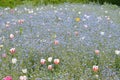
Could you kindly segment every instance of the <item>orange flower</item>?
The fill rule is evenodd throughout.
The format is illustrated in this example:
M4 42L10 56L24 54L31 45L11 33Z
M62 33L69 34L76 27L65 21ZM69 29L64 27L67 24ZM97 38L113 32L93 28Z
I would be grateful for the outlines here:
M78 22L80 21L80 18L75 18L75 21Z

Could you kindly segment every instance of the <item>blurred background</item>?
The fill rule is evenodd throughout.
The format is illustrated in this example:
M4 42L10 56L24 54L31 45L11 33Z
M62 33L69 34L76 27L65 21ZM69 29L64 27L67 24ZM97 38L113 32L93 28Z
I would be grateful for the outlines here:
M92 3L102 4L107 3L116 5L120 6L120 1L118 0L0 0L0 6L5 7L9 7L13 8L18 5L27 4L31 4L35 6L40 5L54 4L67 3L65 2L70 3L89 3L94 2Z

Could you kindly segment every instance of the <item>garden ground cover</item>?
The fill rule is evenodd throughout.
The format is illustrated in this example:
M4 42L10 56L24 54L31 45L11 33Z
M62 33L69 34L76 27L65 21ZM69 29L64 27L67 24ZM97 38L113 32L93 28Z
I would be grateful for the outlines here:
M120 44L120 17L120 9L118 6L106 4L102 5L92 4L72 4L64 3L66 4L55 5L39 6L35 7L26 5L20 6L13 9L7 8L0 8L0 56L1 54L0 61L0 79L2 79L6 76L11 76L15 80L19 80L20 76L26 76L30 80L41 80L39 79L46 80L95 80L93 79L100 80L120 80ZM52 62L48 62L48 57L52 57L54 59L58 58L61 62L56 66L53 59ZM94 64L99 67L99 71L94 71L93 68ZM45 65L41 64L41 58L46 60ZM53 70L48 70L48 64L53 66ZM15 52L10 50L11 48L15 48ZM27 69L27 73L24 73L23 69ZM96 50L100 52L96 53ZM11 37L11 33L13 36Z

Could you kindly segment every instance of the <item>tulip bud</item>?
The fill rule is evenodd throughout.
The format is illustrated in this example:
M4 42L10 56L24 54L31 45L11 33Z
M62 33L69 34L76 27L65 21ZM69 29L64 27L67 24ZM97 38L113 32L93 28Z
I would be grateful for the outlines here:
M45 59L41 59L40 63L43 65L45 64L46 60Z
M14 35L12 34L10 34L10 39L13 39L14 37Z
M98 71L98 66L94 65L93 66L93 71L96 72Z
M79 31L75 31L75 34L77 37L79 33L77 32Z
M16 58L12 58L12 63L15 64L16 64L17 60Z
M27 76L21 76L20 75L19 80L28 80Z
M59 43L58 39L57 41L56 39L54 42L55 45L58 45Z
M48 70L52 70L53 69L52 65L48 65Z
M58 59L54 59L54 64L59 64L60 62L60 60Z
M15 48L11 48L10 51L11 54L14 54L16 52Z
M48 62L52 62L52 57L49 57L48 60Z
M99 50L95 50L95 54L99 54L101 52Z
M22 69L23 74L24 73L27 73L27 69Z

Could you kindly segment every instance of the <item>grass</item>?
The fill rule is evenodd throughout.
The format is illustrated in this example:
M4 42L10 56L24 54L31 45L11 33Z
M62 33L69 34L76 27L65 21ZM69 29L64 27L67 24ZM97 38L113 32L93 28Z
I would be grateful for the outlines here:
M19 80L19 76L26 76L30 80L87 80L120 80L120 62L119 64L120 57L120 53L119 49L120 45L119 39L120 30L119 32L120 26L120 22L119 18L120 14L120 9L118 6L106 4L102 5L92 4L76 4L64 3L66 4L55 5L39 6L35 7L27 5L23 5L12 9L8 8L0 8L0 25L1 23L0 32L0 56L0 80L7 76L11 76L15 80ZM95 65L99 67L98 71L93 71L93 66ZM54 62L54 59L59 59L60 63L56 65ZM41 64L41 59L45 59L47 61L44 65ZM53 66L53 70L48 70L48 64ZM49 57L53 58L52 62L47 62ZM10 53L11 47L16 49L15 54L13 49ZM99 50L100 52L96 54L95 50ZM27 69L27 72L24 72L25 69ZM10 34L15 35L11 37ZM16 60L14 60L17 59L17 63Z
M0 0L0 6L4 7L8 7L13 8L19 5L27 4L31 4L35 6L42 5L55 4L68 3L87 3L94 2L98 4L102 4L107 3L111 4L118 5L120 6L120 2L117 0Z

